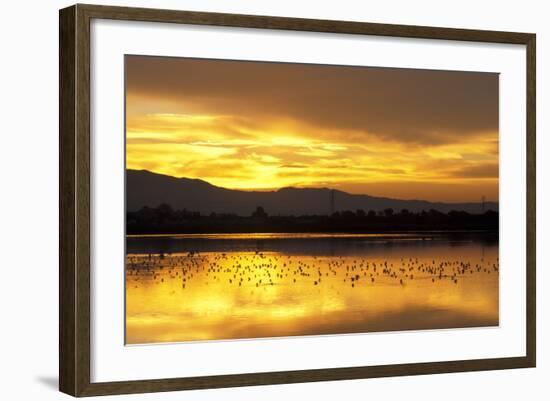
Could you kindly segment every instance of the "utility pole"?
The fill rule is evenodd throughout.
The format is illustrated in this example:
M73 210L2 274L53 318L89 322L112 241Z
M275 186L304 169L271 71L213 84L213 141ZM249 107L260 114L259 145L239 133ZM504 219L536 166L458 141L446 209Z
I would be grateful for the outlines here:
M329 215L331 216L334 214L335 210L335 190L333 189L331 189L329 195L329 213L330 211Z

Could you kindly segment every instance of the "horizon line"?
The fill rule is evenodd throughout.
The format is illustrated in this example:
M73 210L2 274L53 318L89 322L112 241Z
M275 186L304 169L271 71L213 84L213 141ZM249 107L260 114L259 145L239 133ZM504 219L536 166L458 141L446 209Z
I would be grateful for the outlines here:
M195 178L183 176L175 176L164 173L160 173L145 169L138 169L125 167L126 171L146 172L147 173L178 179L200 181L217 188L234 191L245 192L260 192L264 193L275 192L286 189L293 189L302 190L306 189L315 190L326 190L338 192L350 195L361 196L368 196L374 198L378 198L403 201L417 201L433 203L452 204L470 204L493 203L499 204L499 200L486 200L488 199L477 201L434 201L417 198L397 198L379 195L372 195L365 193L356 193L344 191L340 189L325 187L307 187L289 186L277 188L266 189L250 188L246 189L240 188L231 188L219 186L200 178Z

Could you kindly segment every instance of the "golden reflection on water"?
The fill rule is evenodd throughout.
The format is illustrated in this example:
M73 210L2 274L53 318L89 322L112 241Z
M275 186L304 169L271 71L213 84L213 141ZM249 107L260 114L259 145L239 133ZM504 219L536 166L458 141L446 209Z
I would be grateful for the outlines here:
M490 247L482 255L476 247L453 248L448 247L426 256L404 257L391 252L383 256L324 256L290 255L277 252L218 252L159 254L131 254L127 256L126 283L126 340L127 344L326 334L484 326L498 325L498 247Z

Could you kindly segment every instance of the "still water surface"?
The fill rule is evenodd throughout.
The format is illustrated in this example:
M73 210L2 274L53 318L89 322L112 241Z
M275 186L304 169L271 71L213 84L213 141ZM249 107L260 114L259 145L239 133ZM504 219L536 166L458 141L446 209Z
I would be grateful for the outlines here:
M128 236L127 241L126 282L126 342L130 344L307 335L489 326L499 325L498 300L498 236L486 234L407 233L406 234L221 234L162 236Z

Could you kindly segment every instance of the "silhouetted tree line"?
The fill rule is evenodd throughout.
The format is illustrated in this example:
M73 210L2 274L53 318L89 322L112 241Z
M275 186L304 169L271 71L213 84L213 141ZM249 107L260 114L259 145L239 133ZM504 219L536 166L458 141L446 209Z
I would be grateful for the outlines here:
M390 208L380 211L369 210L343 211L336 212L331 215L272 216L260 205L248 216L225 213L202 214L196 211L174 210L170 205L162 204L155 208L144 207L137 212L127 212L127 234L165 233L196 233L253 232L373 232L396 231L437 230L475 230L498 231L499 217L498 212L491 210L478 214L473 214L463 211L452 211L444 213L433 209L419 212L411 212L406 209L397 212Z

